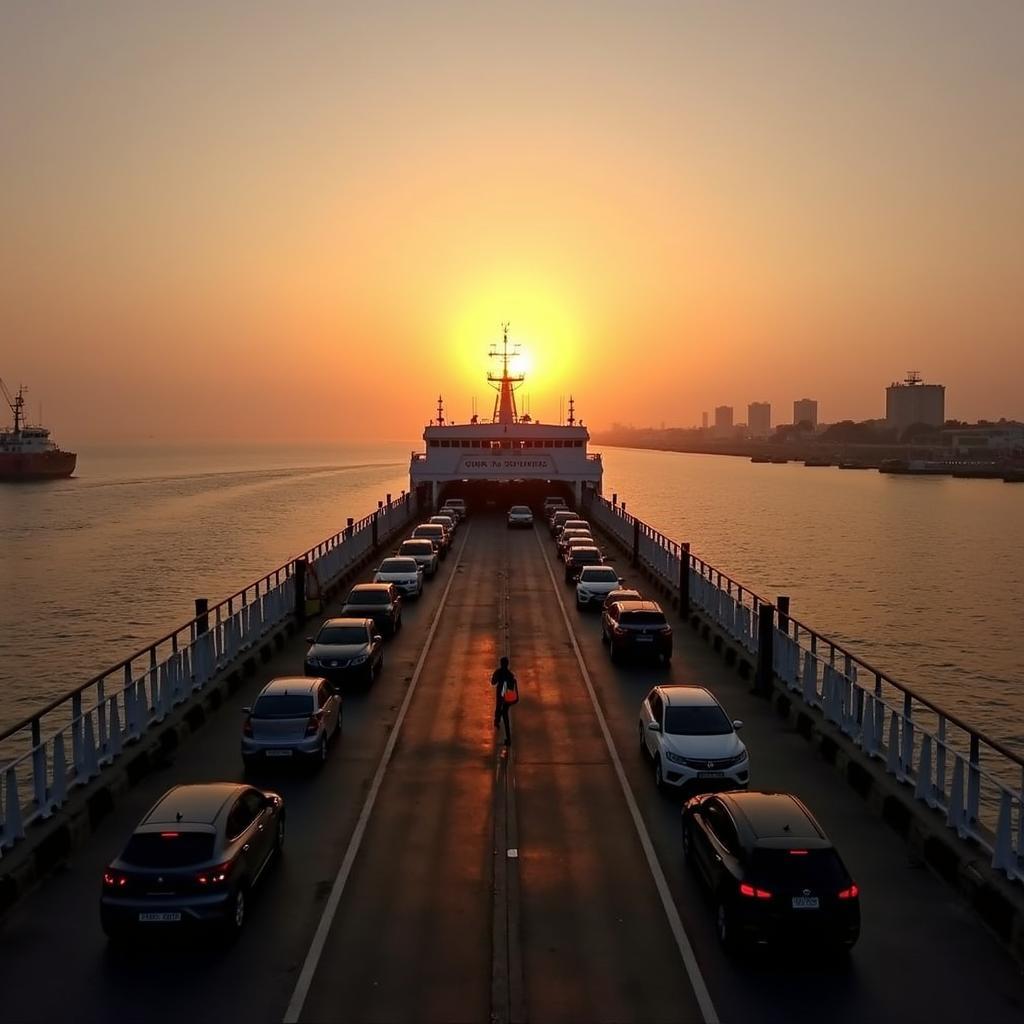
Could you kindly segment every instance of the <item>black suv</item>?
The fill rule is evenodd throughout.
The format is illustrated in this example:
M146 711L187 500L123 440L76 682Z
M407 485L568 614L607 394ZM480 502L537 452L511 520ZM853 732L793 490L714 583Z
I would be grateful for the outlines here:
M340 618L371 618L376 629L393 636L401 627L402 599L396 587L389 583L368 583L356 585L350 592L340 613Z
M673 647L672 630L660 605L654 601L637 599L611 602L604 607L602 615L602 642L608 644L611 661L616 662L624 655L652 655L667 663L671 660Z
M755 942L806 942L842 951L851 949L860 935L859 890L840 856L809 810L797 797L781 792L739 792L696 796L687 801L682 810L683 856L707 884L715 902L719 940L728 951L739 951Z
M598 547L580 547L574 548L571 554L567 557L565 565L565 582L574 584L578 581L580 573L585 566L604 564L604 559Z

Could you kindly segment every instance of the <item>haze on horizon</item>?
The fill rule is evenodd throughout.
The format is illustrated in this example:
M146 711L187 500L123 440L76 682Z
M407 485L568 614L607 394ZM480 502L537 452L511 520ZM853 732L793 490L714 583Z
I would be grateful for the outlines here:
M817 397L823 421L883 415L885 385L911 367L947 386L947 416L1024 418L1024 64L1024 5L1015 0L728 3L374 3L117 3L0 4L0 377L25 384L61 443L100 438L319 440L406 438L418 434L442 391L451 417L468 419L471 397L489 414L486 349L506 319L535 367L524 391L535 417L557 419L560 396L573 392L585 422L690 425L716 405L771 400L775 422L789 421L794 397Z

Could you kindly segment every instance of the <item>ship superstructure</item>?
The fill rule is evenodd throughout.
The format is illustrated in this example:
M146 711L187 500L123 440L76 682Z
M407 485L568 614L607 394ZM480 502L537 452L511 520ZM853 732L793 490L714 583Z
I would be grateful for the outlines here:
M0 379L0 387L14 417L13 428L0 429L0 480L24 480L68 477L74 472L77 461L76 453L61 450L51 438L49 430L42 426L27 424L25 417L25 388L21 386L13 397Z
M563 424L542 423L518 412L515 392L525 379L525 374L511 371L511 363L517 351L510 343L506 323L501 344L492 346L491 355L500 365L500 372L489 373L487 380L497 390L491 422L482 422L475 416L467 423L454 423L445 419L443 403L439 396L436 418L423 429L424 451L413 453L410 468L411 487L436 506L443 494L491 495L515 492L522 500L539 491L570 494L578 504L585 486L600 494L603 468L600 455L588 452L589 431L575 416L575 401L570 398L568 416Z

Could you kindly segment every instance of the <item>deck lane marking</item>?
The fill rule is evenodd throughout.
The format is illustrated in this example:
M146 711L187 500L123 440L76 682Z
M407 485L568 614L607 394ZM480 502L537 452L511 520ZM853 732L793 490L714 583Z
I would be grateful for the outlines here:
M337 874L283 1018L283 1024L295 1024L299 1019L318 967L333 921L370 818L385 773L389 765L404 720L428 654L466 545L472 528L469 523L459 554L460 560L451 572L428 632L404 699L390 734L344 857Z
M719 1019L669 887L650 836L628 782L580 648L540 534L535 533L570 639L571 643L613 764L671 929L700 1009L704 1024L719 1024Z

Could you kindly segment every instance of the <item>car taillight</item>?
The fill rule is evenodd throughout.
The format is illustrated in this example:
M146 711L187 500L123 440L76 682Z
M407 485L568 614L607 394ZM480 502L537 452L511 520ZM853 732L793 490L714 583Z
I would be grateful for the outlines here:
M252 738L253 734L253 726L251 717L246 717L243 723L243 736Z
M838 894L838 898L842 900L859 899L859 888L856 884L852 884L849 888L842 890Z
M127 876L123 873L108 868L103 875L103 883L105 888L117 890L126 886L128 882Z
M319 730L321 722L322 712L318 712L310 716L306 726L305 735L308 736L316 735Z
M671 635L672 631L672 627L666 624L665 626L661 627L659 631L660 635Z
M620 626L616 625L612 627L612 631L613 635L621 637L627 635L627 630Z
M753 886L747 883L740 883L739 888L739 894L744 897L762 899L770 899L774 896L770 891L764 890Z
M228 880L233 863L232 861L228 861L213 868L201 873L196 876L196 882L201 886L206 888L215 887L223 884Z

